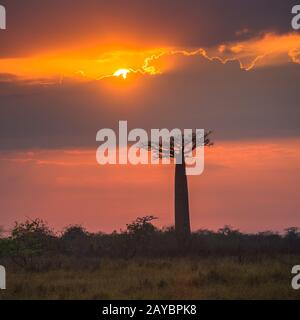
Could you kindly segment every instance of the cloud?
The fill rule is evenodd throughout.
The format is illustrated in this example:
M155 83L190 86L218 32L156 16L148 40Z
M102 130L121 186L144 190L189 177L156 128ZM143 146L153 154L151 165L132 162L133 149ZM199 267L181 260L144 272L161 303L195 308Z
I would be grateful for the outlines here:
M255 0L251 1L227 0L225 4L224 0L180 0L176 1L170 0L163 1L156 0L148 1L132 0L129 8L124 6L124 1L120 0L107 1L103 0L93 0L89 1L79 0L75 2L55 0L34 1L36 0L18 1L1 0L1 3L7 7L8 29L0 34L1 49L0 54L2 58L21 57L49 52L56 52L58 48L65 48L74 49L91 47L117 49L165 47L169 46L194 48L215 46L222 42L226 42L249 39L262 33L271 31L279 33L285 33L291 30L291 8L295 4L295 0Z
M68 78L78 81L101 80L115 76L116 70L125 69L132 73L138 73L144 75L154 75L170 71L170 66L176 69L181 67L173 63L179 55L187 59L196 56L200 56L205 58L210 61L217 61L223 64L234 61L238 61L241 69L247 70L274 65L293 63L299 64L300 58L300 35L295 32L283 34L264 33L257 37L250 38L246 40L220 43L214 47L202 47L194 49L188 48L156 48L140 50L120 51L109 51L102 53L96 58L90 58L88 49L83 56L77 56L77 52L66 52L58 53L54 56L49 53L47 54L27 57L8 59L0 59L0 68L3 74L6 73L7 82L13 81L13 76L29 81L30 83L39 82L44 85L55 83L60 83ZM5 82L4 74L0 81Z
M299 63L300 43L300 34L295 32L294 33L282 34L281 35L270 33L264 34L259 37L242 41L229 43L220 45L217 50L214 49L209 52L218 56L217 57L223 61L238 60L242 68L246 70L250 70L258 67L262 67L281 64L286 64L290 62Z
M222 64L218 61L211 61L200 55L188 56L177 54L167 59L166 72L155 76L136 74L129 75L127 80L117 78L94 81L79 82L67 79L61 83L46 85L24 81L0 82L0 149L87 147L96 146L95 135L100 128L117 128L119 120L128 120L131 128L201 128L214 130L214 139L238 139L299 136L298 84L300 80L300 66L296 64L286 64L274 66L270 68L257 68L253 73L241 69L238 60Z
M112 2L92 1L88 3L79 1L70 8L66 2L46 1L42 5L30 0L25 3L4 3L10 15L9 32L0 34L6 44L0 60L0 149L19 149L81 147L95 146L96 131L104 127L116 128L119 120L128 120L130 126L146 128L177 127L211 129L215 131L215 139L238 139L299 136L300 130L296 120L299 116L298 99L300 36L296 33L290 33L290 1L255 1L246 4L233 0L226 2L216 1L194 1L163 4L151 0L148 4L132 1L132 10L121 10L118 1ZM126 81L111 76L118 68L127 68L131 71ZM128 32L133 38L123 48L122 31ZM138 33L143 33L144 41L130 42ZM118 35L103 36L109 30ZM108 14L114 12L109 21L105 20ZM231 19L236 12L240 12L236 19ZM265 32L277 29L277 33ZM166 41L157 41L159 36ZM110 39L111 43L106 43L104 39ZM104 40L101 46L98 39ZM37 9L41 10L37 17Z

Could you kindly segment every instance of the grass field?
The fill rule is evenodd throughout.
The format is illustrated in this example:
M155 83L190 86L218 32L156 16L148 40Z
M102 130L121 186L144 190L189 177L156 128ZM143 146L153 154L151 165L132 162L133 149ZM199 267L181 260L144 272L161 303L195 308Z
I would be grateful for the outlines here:
M286 256L273 258L261 258L254 261L238 262L236 258L212 258L194 259L184 258L162 259L137 259L128 261L122 260L104 260L98 263L94 262L84 268L74 268L70 265L58 270L52 270L45 272L29 272L19 271L11 272L7 269L7 290L0 292L0 299L300 299L300 291L293 290L291 286L291 269L293 265L300 264L300 256Z

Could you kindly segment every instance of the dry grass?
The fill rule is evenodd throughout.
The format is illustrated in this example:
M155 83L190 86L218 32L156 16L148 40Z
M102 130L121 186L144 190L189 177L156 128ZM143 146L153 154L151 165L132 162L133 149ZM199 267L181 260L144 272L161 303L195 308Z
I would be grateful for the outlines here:
M268 258L240 263L234 258L215 258L191 259L185 258L163 259L136 259L131 261L117 260L105 260L91 265L85 269L65 268L44 272L29 272L19 271L11 272L7 269L7 291L0 291L0 299L300 299L300 291L296 291L291 288L291 269L293 265L300 264L300 257L293 257Z

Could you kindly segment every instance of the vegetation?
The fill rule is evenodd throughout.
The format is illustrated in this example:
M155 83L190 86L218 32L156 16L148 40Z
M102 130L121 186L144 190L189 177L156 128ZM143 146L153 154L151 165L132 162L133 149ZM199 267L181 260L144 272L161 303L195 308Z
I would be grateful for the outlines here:
M7 268L7 291L0 291L0 299L128 299L189 299L274 298L300 298L299 292L291 289L291 267L300 262L300 236L297 228L289 228L284 235L268 232L253 234L243 234L227 225L217 232L202 230L193 233L188 243L179 243L173 228L158 229L152 223L155 217L147 216L136 220L126 226L125 230L110 234L90 233L81 226L75 225L67 227L61 234L57 234L40 219L16 223L9 236L0 238L0 264Z

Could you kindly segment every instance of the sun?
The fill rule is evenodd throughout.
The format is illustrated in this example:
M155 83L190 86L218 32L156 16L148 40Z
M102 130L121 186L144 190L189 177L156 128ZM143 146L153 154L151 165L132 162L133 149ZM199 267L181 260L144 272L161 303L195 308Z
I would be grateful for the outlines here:
M125 79L127 78L127 74L131 72L129 69L120 69L116 71L113 75L116 77L122 76L124 80Z

